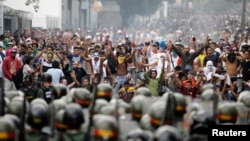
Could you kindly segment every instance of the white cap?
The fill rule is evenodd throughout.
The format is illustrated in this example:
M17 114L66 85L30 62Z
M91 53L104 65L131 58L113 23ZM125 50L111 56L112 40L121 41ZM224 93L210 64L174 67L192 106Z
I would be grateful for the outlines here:
M221 54L221 50L218 48L216 48L215 51L219 53L220 54Z
M195 51L196 50L192 49L191 48L190 53L194 53Z
M118 34L123 32L120 30L117 31Z
M0 41L0 46L3 47L3 43L4 42Z
M84 38L88 39L92 39L93 38L89 35Z

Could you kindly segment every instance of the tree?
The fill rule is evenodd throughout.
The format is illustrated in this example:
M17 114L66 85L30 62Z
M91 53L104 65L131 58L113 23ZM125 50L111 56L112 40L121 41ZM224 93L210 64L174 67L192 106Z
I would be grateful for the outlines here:
M33 6L34 9L37 13L37 11L39 8L39 0L26 0L26 1L25 5L30 6L30 5Z
M128 26L129 24L129 22L133 21L136 15L141 15L143 16L150 15L157 11L157 10L161 4L162 1L167 1L165 0L116 0L118 4L120 7L120 13L123 20L123 24L124 26ZM29 6L30 5L34 7L34 8L36 12L39 8L39 0L26 0L26 2L25 4ZM172 0L166 0L169 1L171 3L174 1Z
M129 24L135 17L137 15L145 16L150 15L157 11L157 10L161 4L161 2L164 0L117 0L117 2L120 7L120 13L123 20L123 26L128 26Z

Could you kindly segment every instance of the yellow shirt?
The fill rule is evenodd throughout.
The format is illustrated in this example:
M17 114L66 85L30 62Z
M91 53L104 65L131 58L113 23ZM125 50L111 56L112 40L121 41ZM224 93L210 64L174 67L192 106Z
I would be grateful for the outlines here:
M199 63L201 64L198 64L202 67L204 67L204 59L206 55L204 54L200 54L198 57Z

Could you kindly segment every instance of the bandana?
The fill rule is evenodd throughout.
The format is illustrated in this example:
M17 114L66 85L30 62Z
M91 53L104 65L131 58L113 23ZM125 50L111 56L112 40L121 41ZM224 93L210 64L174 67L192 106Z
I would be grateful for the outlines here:
M124 63L125 59L125 57L118 57L118 63L120 64Z

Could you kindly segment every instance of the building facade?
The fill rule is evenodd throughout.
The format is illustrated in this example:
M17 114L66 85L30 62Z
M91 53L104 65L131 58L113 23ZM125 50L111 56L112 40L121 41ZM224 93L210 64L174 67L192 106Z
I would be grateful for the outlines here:
M62 0L62 5L61 9L62 13L61 17L63 18L61 19L62 25L62 29L70 29L75 30L79 28L83 29L87 29L96 28L102 26L120 26L122 22L120 14L120 10L118 5L117 5L116 1L112 0L102 0L102 10L99 12L94 11L93 4L95 0Z
M12 33L16 31L16 30L23 31L23 29L28 29L26 30L30 31L32 26L32 22L33 14L29 12L19 10L15 10L9 7L5 6L4 5L3 16L3 32L4 32L8 31Z

